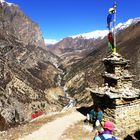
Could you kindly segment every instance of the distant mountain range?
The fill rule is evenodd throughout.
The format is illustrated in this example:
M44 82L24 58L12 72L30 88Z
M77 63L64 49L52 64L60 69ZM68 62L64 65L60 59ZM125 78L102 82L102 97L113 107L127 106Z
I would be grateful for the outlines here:
M72 36L65 38L60 41L55 43L54 41L52 45L51 42L47 47L50 51L57 55L61 56L62 54L69 53L73 53L80 50L81 52L82 50L84 51L88 49L89 50L94 49L94 48L95 47L102 42L103 39L107 36L108 32L108 30L97 30L92 32L80 34ZM118 33L132 25L135 24L140 21L140 17L137 18L131 19L130 18L127 22L121 23L119 23L116 27L116 29L117 33ZM91 43L94 44L94 46L93 48L93 45L91 45Z
M64 78L65 82L65 85L68 89L69 94L70 94L79 100L79 104L83 104L83 102L89 104L93 102L90 98L90 96L86 90L86 87L92 87L101 86L104 82L102 77L102 73L103 73L105 69L103 64L102 62L103 58L104 58L111 54L111 49L107 47L107 37L105 37L101 42L101 43L96 46L92 43L91 42L90 47L95 49L90 50L86 55L85 55L75 62L76 59L72 59L68 61L69 57L68 55L64 57L63 64L67 65L66 70L67 68L67 73ZM123 30L119 31L117 35L117 52L127 59L128 60L130 60L129 71L133 74L135 75L133 83L134 86L140 89L140 20L138 19L133 19L135 20L130 20L125 23L130 23L124 25L124 24L120 26ZM66 64L69 63L70 65Z
M44 39L45 43L46 46L56 44L58 41L59 43L59 41L52 39Z
M98 39L102 39L108 34L108 30L98 30L91 32L87 33L83 33L78 35L72 36L71 36L73 39L79 37L77 38L91 39L96 39L94 40ZM119 31L123 30L130 26L130 25L135 24L139 21L140 21L140 17L137 18L131 19L130 19L127 21L123 23L119 23L116 27L116 30Z
M5 4L5 3L9 6L15 5L15 4L7 2L4 0L0 0L1 4Z

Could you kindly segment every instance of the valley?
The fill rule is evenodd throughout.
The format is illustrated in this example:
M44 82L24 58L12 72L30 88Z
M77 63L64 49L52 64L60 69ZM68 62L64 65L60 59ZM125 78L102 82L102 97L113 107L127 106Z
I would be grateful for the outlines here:
M28 140L32 139L39 140L80 140L81 138L85 140L93 139L94 135L92 124L85 124L86 114L93 107L94 103L91 94L87 89L92 88L96 89L104 86L103 74L105 70L103 59L112 54L111 50L108 46L108 30L97 30L89 33L85 33L67 37L62 39L58 42L45 46L45 42L39 25L33 21L20 9L18 5L1 0L0 3L0 77L0 140ZM140 17L129 20L116 26L117 34L116 32L117 52L128 60L130 60L127 66L128 70L134 75L132 84L136 88L140 89ZM84 113L78 110L84 108Z

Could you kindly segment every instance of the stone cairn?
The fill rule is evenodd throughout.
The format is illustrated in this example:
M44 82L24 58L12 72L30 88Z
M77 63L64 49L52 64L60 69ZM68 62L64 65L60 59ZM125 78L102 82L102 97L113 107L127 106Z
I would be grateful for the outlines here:
M127 136L128 134L132 134L136 132L136 131L140 129L140 90L135 88L132 86L132 82L134 75L131 75L128 70L129 62L128 64L129 61L123 58L120 54L116 53L112 54L106 58L102 59L105 66L105 71L103 75L104 81L104 85L103 87L89 88L93 101L94 105L96 106L100 106L104 113L104 118L105 120L109 120L115 123L115 134L119 139L119 137L123 138Z

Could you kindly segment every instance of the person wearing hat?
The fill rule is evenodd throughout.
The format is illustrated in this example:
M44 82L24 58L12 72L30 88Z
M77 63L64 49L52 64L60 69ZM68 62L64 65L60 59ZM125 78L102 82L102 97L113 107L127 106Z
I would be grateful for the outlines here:
M104 128L103 126L104 130L101 134L96 135L93 140L118 140L112 135L112 131L113 131L115 127L113 122L109 121L106 121L104 124Z
M114 8L110 8L108 12L110 13L110 14L115 12L115 8L113 7Z

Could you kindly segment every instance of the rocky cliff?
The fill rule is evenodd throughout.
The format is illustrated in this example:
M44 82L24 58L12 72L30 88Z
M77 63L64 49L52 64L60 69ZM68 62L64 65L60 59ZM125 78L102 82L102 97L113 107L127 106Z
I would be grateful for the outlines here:
M2 2L0 8L1 12L0 21L0 130L3 130L16 124L27 122L33 118L33 114L42 113L47 113L55 111L61 110L64 104L60 99L60 95L63 95L63 90L58 87L60 83L61 78L58 78L61 72L58 67L60 60L58 57L38 46L42 46L44 45L39 27L35 24L31 22L28 17L24 15L22 11L15 5L10 5L6 2Z
M59 42L54 45L49 46L48 49L54 53L58 55L61 55L65 53L69 53L73 52L72 53L77 51L82 50L86 48L90 48L89 44L94 41L92 40L94 39L85 39L82 37L79 38L79 37L76 38L68 37L66 38L65 38Z
M4 38L0 38L0 93L0 113L5 119L6 124L5 125L9 124L13 124L27 121L31 119L31 115L36 112L40 111L45 113L53 111L57 111L61 109L63 105L59 102L58 89L54 92L50 92L50 89L55 89L58 85L58 76L60 72L57 68L57 66L59 59L55 56L39 47L37 48L34 46L24 46L20 43L15 40L15 38L9 37L13 42L7 42L7 38L3 37ZM59 93L62 94L62 92Z
M37 24L33 22L30 18L26 16L22 10L18 7L18 5L5 2L6 1L1 1L0 4L0 29L6 31L7 34L11 34L16 35L17 38L25 45L33 45L37 47L39 46L41 47L45 47L44 38L43 40L42 34L40 30L40 29Z

